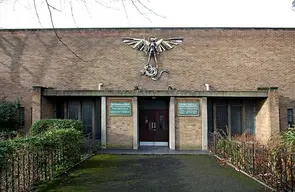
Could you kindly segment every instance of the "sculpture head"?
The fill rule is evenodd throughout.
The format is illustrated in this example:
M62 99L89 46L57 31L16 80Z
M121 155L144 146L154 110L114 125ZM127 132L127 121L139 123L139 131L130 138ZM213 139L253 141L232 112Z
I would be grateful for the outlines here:
M152 36L150 37L149 38L150 42L154 42L158 39L156 37Z

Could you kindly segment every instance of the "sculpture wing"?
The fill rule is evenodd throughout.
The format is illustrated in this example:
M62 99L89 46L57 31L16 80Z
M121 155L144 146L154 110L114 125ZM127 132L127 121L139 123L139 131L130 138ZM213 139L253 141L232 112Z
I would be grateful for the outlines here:
M149 42L148 41L144 39L134 38L123 38L123 43L125 43L129 45L131 45L131 47L140 51L148 52L147 51L149 46Z
M174 46L179 44L183 42L183 38L170 38L168 39L161 39L156 42L157 48L157 50L159 53L164 51L167 50L172 49Z

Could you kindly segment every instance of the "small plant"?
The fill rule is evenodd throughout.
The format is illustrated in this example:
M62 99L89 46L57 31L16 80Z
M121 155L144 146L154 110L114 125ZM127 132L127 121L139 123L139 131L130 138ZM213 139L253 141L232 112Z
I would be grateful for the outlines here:
M285 132L284 132L282 136L283 138L283 142L288 145L291 146L293 146L295 143L295 130L294 128L290 128Z
M6 155L8 151L8 149L7 142L2 140L2 142L0 139L0 168L2 167L5 160Z

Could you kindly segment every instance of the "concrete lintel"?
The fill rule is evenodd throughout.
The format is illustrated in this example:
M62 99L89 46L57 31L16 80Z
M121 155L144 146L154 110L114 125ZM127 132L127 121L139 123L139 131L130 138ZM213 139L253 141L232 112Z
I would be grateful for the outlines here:
M268 90L248 91L184 91L186 90L180 91L175 91L157 90L159 91L151 90L96 90L62 90L46 89L42 92L44 96L117 96L121 97L126 96L130 97L141 96L159 96L182 97L262 97L267 98L268 94Z

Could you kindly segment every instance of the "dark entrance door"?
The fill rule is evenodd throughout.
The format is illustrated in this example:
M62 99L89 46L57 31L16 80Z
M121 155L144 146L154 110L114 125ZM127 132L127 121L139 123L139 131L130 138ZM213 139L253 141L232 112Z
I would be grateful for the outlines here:
M143 102L140 108L139 113L139 136L140 144L141 146L145 145L150 146L168 146L169 134L169 116L168 103L166 106L166 101L154 101L152 100L148 102L147 101Z

